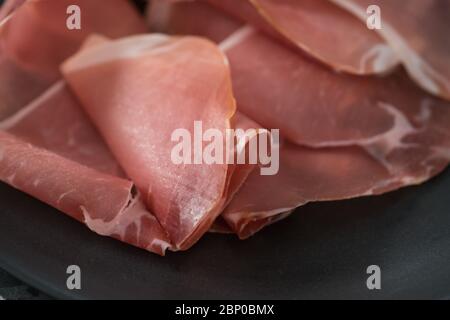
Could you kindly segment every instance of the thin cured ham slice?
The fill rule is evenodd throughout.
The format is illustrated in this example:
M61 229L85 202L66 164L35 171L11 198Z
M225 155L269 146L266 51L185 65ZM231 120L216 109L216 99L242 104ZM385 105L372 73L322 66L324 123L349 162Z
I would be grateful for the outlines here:
M289 215L293 209L310 202L338 200L347 199L356 197L376 195L395 190L403 186L420 184L444 169L450 160L450 145L447 139L447 147L442 149L442 154L430 154L426 147L420 147L396 151L397 155L392 155L392 160L400 162L404 170L392 171L359 147L322 148L318 149L307 148L288 143L283 146L280 153L280 172L273 176L259 176L256 171L251 174L224 212L222 217L237 235L243 239L252 235L264 227ZM422 161L426 163L426 169L416 167ZM408 161L405 157L414 158Z
M360 77L335 73L308 59L296 54L250 28L246 27L237 32L221 44L227 55L230 62L235 95L240 110L266 128L280 128L283 136L300 145L320 147L357 145L366 146L382 140L400 143L402 137L417 132L423 132L423 127L430 130L439 128L443 134L448 132L447 121L450 115L449 104L442 100L432 97L413 84L401 69L386 77Z
M366 10L371 5L379 5L381 12L382 28L378 31L396 52L406 67L411 77L423 88L431 93L450 100L450 43L448 36L450 29L449 15L450 11L450 2L439 0L411 0L407 2L387 0L330 0L366 22L367 16Z
M0 119L4 118L29 103L52 84L60 78L59 64L76 51L87 36L93 33L103 34L109 37L115 38L146 31L146 27L142 19L127 0L46 0L24 1L10 0L5 5L4 12L12 13L0 23L0 89ZM77 5L81 8L81 30L68 30L66 23L68 18L67 9L70 5Z
M125 171L146 198L148 207L156 216L169 235L176 249L187 249L205 233L222 210L228 199L228 194L234 192L246 177L236 166L215 163L211 164L179 165L171 160L171 151L174 145L170 138L175 129L185 128L194 133L194 121L202 121L203 131L213 128L225 134L225 130L231 128L231 119L235 113L235 107L227 59L215 45L209 41L193 37L178 38L159 35L142 35L104 43L85 49L64 63L62 69L65 77Z
M156 0L153 5L156 12L150 12L150 19L159 21L159 25L166 25L168 30L180 31L184 28L185 33L199 34L197 32L209 37L214 33L213 39L223 31L223 20L203 4L194 2L206 2L231 15L253 25L285 42L292 47L297 48L336 70L357 74L368 74L385 73L393 69L398 63L398 59L394 52L378 34L368 29L355 18L344 10L327 1L306 0L204 0L184 3L165 0Z
M162 255L170 245L168 237L154 216L147 210L139 195L134 190L133 183L122 176L122 171L93 126L63 82L59 82L51 88L35 101L22 109L19 113L0 124L0 180L45 202L87 225L92 231L105 236L110 236L133 245Z

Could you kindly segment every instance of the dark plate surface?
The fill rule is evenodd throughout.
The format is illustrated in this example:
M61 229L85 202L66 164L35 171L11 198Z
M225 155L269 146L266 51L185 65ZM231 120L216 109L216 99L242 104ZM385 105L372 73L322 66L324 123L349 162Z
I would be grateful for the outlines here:
M19 278L50 295L60 298L149 298L173 299L242 298L363 298L450 298L450 173L448 169L443 175L422 186L404 189L387 195L339 202L311 204L299 209L293 216L270 227L247 241L240 241L231 236L208 234L190 251L170 254L163 258L92 233L82 225L51 208L5 185L0 183L0 266ZM82 272L82 291L70 291L66 289L66 267L73 264L80 265ZM373 264L380 265L382 274L382 290L370 292L366 286L366 268Z

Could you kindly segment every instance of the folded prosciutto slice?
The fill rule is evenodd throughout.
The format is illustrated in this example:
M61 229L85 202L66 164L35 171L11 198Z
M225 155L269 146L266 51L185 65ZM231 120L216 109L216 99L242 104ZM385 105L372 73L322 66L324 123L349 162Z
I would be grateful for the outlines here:
M30 0L26 1L10 0L5 5L2 12L10 15L0 23L0 90L0 119L4 118L30 102L52 84L60 78L59 69L59 64L76 51L87 36L93 33L99 33L114 38L145 31L146 29L142 19L127 0ZM69 18L68 7L75 5L80 6L81 29L69 30L66 23Z
M7 120L0 123L0 180L39 199L84 223L93 231L101 235L110 236L131 244L162 255L170 245L170 241L153 214L146 210L144 203L134 189L133 183L124 177L122 170L77 102L64 83L59 81L35 101Z
M232 15L257 27L295 47L337 70L358 74L385 73L397 65L398 59L389 46L375 33L369 30L354 17L328 1L307 0L198 0L194 2L182 3L163 0L152 1L150 12L150 21L157 21L160 26L167 26L167 31L177 31L185 27L185 32L195 34L202 33L206 36L221 34L223 23L206 5L198 2L206 2Z
M63 74L128 176L135 182L140 192L144 195L148 207L156 216L169 235L176 249L186 249L198 240L202 234L208 230L227 202L230 193L234 193L249 172L249 168L217 163L180 164L175 164L170 155L174 145L170 138L175 130L183 128L195 134L193 121L202 121L202 130L215 129L226 135L225 131L231 128L231 120L235 112L235 107L227 59L213 43L196 37L177 38L160 35L143 35L105 42L82 50L63 64Z
M406 4L402 1L384 0L330 0L362 19L365 23L367 16L366 9L371 5L378 5L381 11L382 27L379 32L396 52L406 67L411 77L423 88L431 93L450 100L450 43L448 39L450 30L450 2L439 0L409 0Z

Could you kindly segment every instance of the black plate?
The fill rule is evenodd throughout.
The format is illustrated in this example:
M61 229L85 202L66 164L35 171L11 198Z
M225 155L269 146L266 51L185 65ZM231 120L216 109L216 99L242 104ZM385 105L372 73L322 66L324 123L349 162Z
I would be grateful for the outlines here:
M55 297L62 298L157 298L165 299L248 298L339 298L375 299L380 298L429 298L444 299L450 297L450 169L443 175L422 186L404 189L387 195L339 202L311 204L299 209L293 216L270 227L247 241L240 241L231 236L208 234L189 252L170 253L164 258L91 233L84 226L34 199L0 183L0 265L22 280ZM66 267L73 264L80 265L82 272L82 291L70 291L66 289ZM380 265L382 274L382 290L370 292L366 286L366 268L371 264Z

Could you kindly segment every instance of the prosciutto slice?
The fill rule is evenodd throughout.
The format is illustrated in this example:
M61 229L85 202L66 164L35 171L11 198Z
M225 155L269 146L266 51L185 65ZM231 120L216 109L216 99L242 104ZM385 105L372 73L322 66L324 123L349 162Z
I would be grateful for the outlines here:
M85 49L64 63L62 69L65 77L125 171L145 197L148 208L154 213L169 236L176 249L187 249L206 232L221 212L229 197L242 183L251 168L222 164L176 165L171 158L171 151L174 145L171 141L171 136L175 129L185 128L194 133L194 121L202 121L203 131L213 128L225 134L226 129L230 129L235 110L227 59L215 45L208 41L193 37L178 38L159 35L145 35L126 38L119 41L111 41Z
M375 33L369 30L350 14L338 7L327 1L306 0L202 0L197 2L206 2L231 15L255 26L293 47L297 48L336 70L357 74L363 74L386 73L398 64L397 57L388 45ZM218 35L223 31L223 21L205 5L200 3L183 3L164 0L157 0L151 3L150 16L151 21L158 21L160 26L166 25L168 31L176 31L184 28L185 33L197 34L202 31L205 36Z
M450 51L450 41L448 41L448 35L450 31L450 22L448 18L450 11L450 5L449 1L433 0L409 0L406 6L402 1L382 0L330 0L365 21L367 17L366 10L370 5L378 5L381 11L382 27L379 31L380 35L385 39L396 52L406 67L411 77L423 88L429 92L450 100L450 65L449 61Z
M114 38L146 31L145 23L127 0L52 0L18 1L10 0L5 5L2 12L9 13L8 17L0 23L0 85L0 119L4 118L25 105L35 98L53 83L60 78L59 66L63 61L77 50L86 37L92 33L99 33ZM69 30L65 24L69 16L67 12L68 5L77 5L82 8L81 17L81 30Z
M264 227L286 217L296 208L310 202L340 200L363 196L372 196L395 190L401 187L422 183L431 177L441 172L447 165L450 160L450 146L447 138L447 146L443 148L441 154L432 153L424 146L404 150L398 149L390 156L391 161L398 163L402 169L390 170L360 147L325 148L315 149L303 147L287 142L280 151L280 172L273 176L259 176L256 171L251 174L224 212L222 217L236 234L242 239L249 237ZM420 168L423 160L425 168ZM408 161L406 157L414 158Z
M103 141L63 82L58 82L35 101L7 120L0 124L0 180L43 201L85 224L93 231L99 234L111 237L162 255L170 245L168 237L154 216L145 207L132 182L124 177L123 172Z

